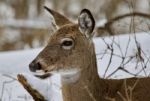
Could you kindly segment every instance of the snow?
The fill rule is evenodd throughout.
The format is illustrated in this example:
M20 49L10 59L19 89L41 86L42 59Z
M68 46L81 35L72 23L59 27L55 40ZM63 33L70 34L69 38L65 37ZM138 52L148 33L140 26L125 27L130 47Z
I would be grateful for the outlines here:
M40 93L41 94L42 94L47 101L62 101L61 89L60 80L60 76L56 74L57 75L55 75L50 78L45 79L43 80L42 78L42 80L33 76L34 75L24 74L23 74L29 82L33 88L38 90Z
M98 71L100 75L100 77L107 78L107 77L112 78L118 79L123 78L133 77L134 76L130 74L136 74L140 71L142 70L143 71L138 74L138 76L148 76L150 72L150 64L149 60L150 56L150 44L149 46L150 40L150 34L146 33L142 32L144 33L138 33L137 32L136 37L135 34L126 35L122 35L113 37L105 37L97 38L93 39L93 40L95 44L96 51L98 64ZM39 48L35 49L18 51L2 52L0 54L0 80L1 78L0 85L0 100L5 101L9 101L11 98L11 101L21 100L22 101L33 101L31 97L16 80L16 74L20 73L22 74L23 73L30 83L37 89L39 89L40 93L45 96L45 98L49 101L62 101L60 79L59 75L55 75L51 78L49 78L45 80L41 80L37 78L33 77L28 68L28 65L36 56L43 48ZM119 67L122 62L122 58L116 56L127 56L125 57L135 56L137 52L137 45L135 41L135 37L136 39L139 45L140 45L142 50L141 55L144 60L144 62L140 61L139 60L135 58L133 59L125 65L125 69L129 71L131 73L128 73L122 70L117 70L117 72L109 77L109 75L113 72ZM110 56L111 51L107 48L109 47L114 49L113 53L117 55L112 57L111 63L105 76L104 75L108 65L109 64ZM112 46L112 41L113 43L115 42L120 44L113 44ZM144 64L145 66L146 64L146 68L142 68ZM128 58L127 59L126 57L125 62L127 62ZM108 53L104 55L105 51L106 52ZM124 53L127 51L127 54ZM138 61L138 66L137 64Z
M127 78L127 77L133 77L133 75L131 75L131 74L137 74L138 73L138 75L137 76L148 76L150 73L150 61L149 61L149 58L150 58L150 45L148 43L150 43L150 34L144 32L143 33L136 33L136 35L133 34L130 34L130 35L120 35L120 36L116 36L116 37L106 37L106 38L99 38L94 40L96 48L97 60L98 59L98 69L99 69L99 73L101 77L106 77L109 76L112 72L114 72L121 64L122 63L122 58L121 57L126 57L124 63L126 62L129 60L129 57L132 57L135 56L135 58L132 59L129 63L127 63L126 65L124 65L125 69L128 70L131 74L124 72L122 70L119 70L116 72L115 75L112 75L111 77L108 78ZM113 47L114 50L113 50L113 52L115 55L118 55L118 56L114 56L112 58L110 66L109 67L106 75L104 76L104 73L106 69L108 64L109 64L110 56L111 56L111 51L107 49L108 46L106 45L109 44L109 46L113 43L112 47ZM138 60L136 57L136 53L137 53L137 44L136 44L135 37L137 41L139 46L140 45L142 52L141 52L141 55L144 61L144 62ZM105 52L108 53L104 55ZM118 44L115 44L115 43L118 43ZM118 57L118 56L121 56L121 57ZM146 68L143 67L146 66ZM113 39L114 39L114 42ZM104 42L105 39L105 42Z
M11 100L12 101L20 100L23 101L33 101L31 97L23 88L17 81L16 78L16 74L26 72L26 73L30 73L28 68L28 65L31 61L41 49L34 49L32 50L17 51L5 52L1 52L0 55L0 72L1 74L0 79L1 77L0 84L0 99L3 101L9 101L10 98Z
M3 52L0 53L0 72L3 73L10 74L8 73L13 73L28 72L29 74L29 69L27 68L29 63L31 62L42 49L43 48L39 48L30 50L19 51Z

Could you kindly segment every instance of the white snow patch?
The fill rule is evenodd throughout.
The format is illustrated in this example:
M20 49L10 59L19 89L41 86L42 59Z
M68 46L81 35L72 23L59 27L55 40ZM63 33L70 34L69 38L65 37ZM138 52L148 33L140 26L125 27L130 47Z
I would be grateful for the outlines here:
M49 77L46 79L41 79L37 78L32 75L27 74L23 74L26 78L29 83L33 88L40 92L40 94L42 94L47 101L62 101L61 90L60 79L60 75L56 75L58 74L51 76L53 77Z

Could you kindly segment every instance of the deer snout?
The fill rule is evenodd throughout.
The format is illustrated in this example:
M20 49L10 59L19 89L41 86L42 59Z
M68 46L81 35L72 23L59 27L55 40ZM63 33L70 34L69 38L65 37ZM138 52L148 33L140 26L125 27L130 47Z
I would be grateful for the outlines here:
M35 72L38 70L41 70L42 68L41 64L39 63L41 62L39 62L34 61L30 63L29 66L30 71Z

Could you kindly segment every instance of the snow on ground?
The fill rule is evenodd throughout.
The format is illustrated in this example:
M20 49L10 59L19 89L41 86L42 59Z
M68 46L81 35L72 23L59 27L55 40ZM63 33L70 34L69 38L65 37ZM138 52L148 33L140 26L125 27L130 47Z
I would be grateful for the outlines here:
M3 101L32 101L32 99L31 97L16 80L16 74L19 73L25 72L30 73L27 67L28 67L29 62L36 56L41 49L35 49L33 50L18 51L6 52L1 52L0 55L0 74L1 72L0 81L0 100Z
M37 49L25 50L21 51L17 51L3 52L0 53L0 72L3 73L8 73L6 74L13 73L28 72L29 72L28 66L29 64L36 56L42 49L43 48L39 48Z
M96 38L94 40L96 50L98 65L99 73L101 77L107 77L116 70L117 67L121 66L125 66L125 70L127 70L132 73L130 73L131 74L125 72L123 70L119 70L113 74L110 78L118 78L116 79L123 78L131 77L134 75L130 75L139 73L138 76L148 76L150 72L150 64L149 60L150 56L150 44L149 46L150 40L150 34L146 33L142 32L144 33L137 33L135 38L134 34L126 35L122 35L114 37ZM16 80L16 74L21 73L25 73L28 79L33 78L34 81L32 85L36 85L35 88L39 88L42 94L47 93L48 95L45 94L47 99L52 99L49 101L61 101L62 98L60 90L61 88L60 84L58 83L60 79L58 75L54 76L48 80L42 81L32 77L31 73L29 72L28 65L36 56L42 49L43 48L37 48L39 49L25 50L21 51L3 52L0 53L0 76L0 100L5 101L32 101L31 97ZM140 61L136 58L134 56L136 55L137 51L137 45L135 39L136 38L139 47L140 45L142 50L141 52L141 56L144 61ZM109 63L111 55L110 56L111 52L108 48L107 50L108 46L110 49L113 48L113 54L116 54L112 57L110 65ZM125 60L123 62L121 56L126 56ZM130 57L134 57L129 63L128 61ZM105 74L106 68L107 70L108 64L110 66L109 67L105 76ZM47 85L44 89L42 85ZM127 63L124 65L120 63L122 63ZM146 67L147 68L143 68L141 67ZM114 43L112 46L112 42ZM50 89L49 85L51 85ZM46 89L48 88L49 90Z
M47 101L62 101L61 87L60 83L61 85L60 80L60 75L56 74L53 76L49 78L42 80L44 79L41 79L37 78L32 75L26 74L23 73L24 77L26 77L27 80L32 87L40 92L40 94L42 94Z
M136 33L136 37L134 34L127 35L123 35L112 37L99 38L94 40L95 44L97 57L99 73L101 77L103 77L108 78L106 77L113 78L124 78L136 76L149 76L150 72L150 44L149 46L150 40L150 34L145 32L141 33ZM131 73L128 73L122 70L116 70L118 71L114 73L114 75L109 76L119 67L123 66L126 68L123 68ZM113 47L113 53L114 55L112 56L111 63L109 64L111 56L111 52L108 48L108 44L110 48ZM137 47L140 46L140 48L138 48L140 51L141 57L142 59L140 60L137 54ZM106 69L108 66L109 65L106 75L105 74ZM122 56L123 57L126 57L123 62ZM133 75L134 74L136 75Z

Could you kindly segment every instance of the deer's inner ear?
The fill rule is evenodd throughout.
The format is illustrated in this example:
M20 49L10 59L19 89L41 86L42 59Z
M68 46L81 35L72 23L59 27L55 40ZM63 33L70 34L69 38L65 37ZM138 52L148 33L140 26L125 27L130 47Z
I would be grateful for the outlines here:
M92 33L94 29L95 25L95 21L91 13L88 9L83 9L80 14L79 18L78 19L79 29L81 32L82 33L86 35L87 38L88 36L88 38L92 36Z

